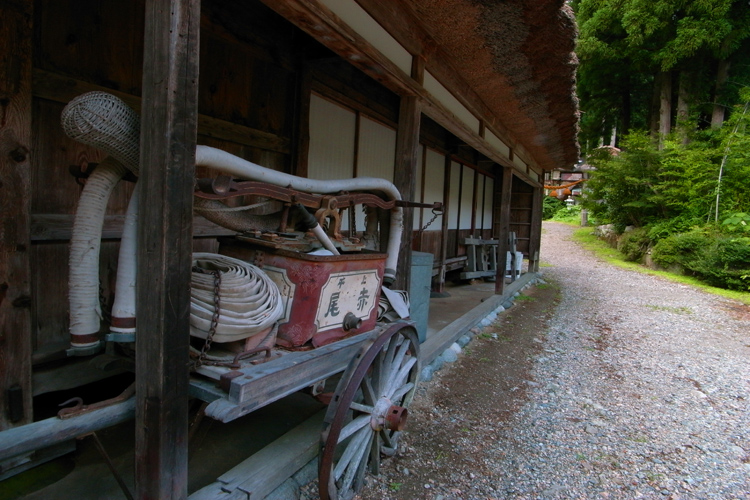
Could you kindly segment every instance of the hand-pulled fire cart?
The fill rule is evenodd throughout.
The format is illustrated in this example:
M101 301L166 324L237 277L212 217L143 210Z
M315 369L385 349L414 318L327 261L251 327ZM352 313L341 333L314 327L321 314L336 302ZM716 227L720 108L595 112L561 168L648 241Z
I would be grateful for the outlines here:
M320 492L323 499L351 498L361 486L367 469L377 473L381 456L394 455L415 392L419 373L419 338L409 318L408 296L387 287L395 278L402 226L402 206L428 207L438 212L441 206L403 202L396 188L388 180L365 178L318 181L269 170L217 149L198 145L195 163L220 175L195 181L195 213L237 234L220 240L218 253L194 253L193 258L190 318L191 350L191 395L204 402L204 415L227 423L296 391L307 389L329 404L323 423L319 465ZM111 187L125 175L138 174L139 118L122 102L107 93L93 92L72 100L63 113L63 127L70 136L111 154L91 175L82 194L71 241L71 356L86 356L101 351L96 283L97 257L89 248L102 228L91 222L102 216ZM136 329L134 252L138 189L137 183L123 230L110 332L105 340L132 350ZM339 378L334 393L326 393L325 381ZM354 210L362 206L365 217Z

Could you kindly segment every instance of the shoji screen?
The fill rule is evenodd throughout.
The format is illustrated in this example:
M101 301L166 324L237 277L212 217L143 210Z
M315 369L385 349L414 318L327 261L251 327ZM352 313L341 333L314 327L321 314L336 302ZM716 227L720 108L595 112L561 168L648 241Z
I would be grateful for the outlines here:
M342 107L317 95L313 94L311 98L310 109L310 143L308 155L308 177L318 179L341 179L353 177L355 150L356 114L352 111Z

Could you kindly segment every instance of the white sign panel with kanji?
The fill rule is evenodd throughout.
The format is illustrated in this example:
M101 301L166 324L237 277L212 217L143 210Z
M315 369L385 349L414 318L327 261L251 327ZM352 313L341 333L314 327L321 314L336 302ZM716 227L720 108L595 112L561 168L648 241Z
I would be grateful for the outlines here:
M316 321L319 332L342 326L345 315L350 312L359 318L364 320L368 318L373 310L377 305L378 292L380 288L380 278L375 270L361 271L337 273L331 274L328 280L322 288Z

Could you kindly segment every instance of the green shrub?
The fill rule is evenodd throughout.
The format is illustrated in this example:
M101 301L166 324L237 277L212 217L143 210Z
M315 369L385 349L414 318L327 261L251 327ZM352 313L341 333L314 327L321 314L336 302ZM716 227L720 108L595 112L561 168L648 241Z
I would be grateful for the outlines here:
M709 284L719 287L733 290L750 291L750 238L720 238L713 245L709 247L700 261L694 263L694 272Z
M686 272L695 276L713 286L735 290L750 291L750 237L738 237L724 236L717 232L704 229L679 234L675 234L661 240L652 249L652 260L661 267L668 268L678 265Z
M722 228L730 233L737 234L745 234L750 235L750 215L743 212L739 212L733 214L722 222Z
M635 262L640 262L651 244L651 241L648 235L648 231L644 228L638 228L624 233L619 239L617 249L625 256L625 260Z
M671 218L647 225L648 235L652 242L657 242L669 236L680 233L689 233L694 227L703 225L704 221L687 216L681 216L679 217Z
M550 196L545 196L543 203L543 220L547 220L552 219L557 212L562 209L567 208L565 202L554 197Z
M690 268L689 263L700 259L701 252L705 250L707 246L712 245L712 239L701 231L696 230L686 233L673 234L657 242L653 248L651 254L652 259L656 265L666 268L670 268L676 264L686 269Z

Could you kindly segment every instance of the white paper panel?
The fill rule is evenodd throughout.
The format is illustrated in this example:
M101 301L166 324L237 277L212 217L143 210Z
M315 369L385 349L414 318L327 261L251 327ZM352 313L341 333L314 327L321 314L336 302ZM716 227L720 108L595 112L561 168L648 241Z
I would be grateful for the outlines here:
M353 177L355 126L356 114L314 94L311 96L310 111L310 143L308 157L308 177L316 179L344 179Z
M490 131L486 129L485 134L485 140L503 156L509 159L510 155L510 150L508 146L499 138Z
M424 203L444 202L443 198L445 161L445 156L431 149L427 148L426 161L426 169L424 187ZM438 216L427 230L429 231L441 229L442 224L442 216ZM424 209L423 216L423 224L427 223L433 216L431 209Z
M411 70L412 58L411 54L392 37L387 31L353 0L320 0L325 5L361 36L371 44L405 73L410 76Z
M396 145L396 131L369 118L361 115L357 173L357 177L377 177L393 181L394 166Z
M361 115L357 173L357 177L373 177L382 178L392 182L393 180L396 143L396 131L369 118ZM358 210L356 216L356 223L358 230L363 230L365 222L362 210Z
M463 173L461 203L461 211L459 229L471 229L471 219L474 195L474 170L466 166L462 166Z
M424 88L447 109L450 111L463 122L473 131L479 133L479 120L445 87L432 75L428 71L424 71Z

